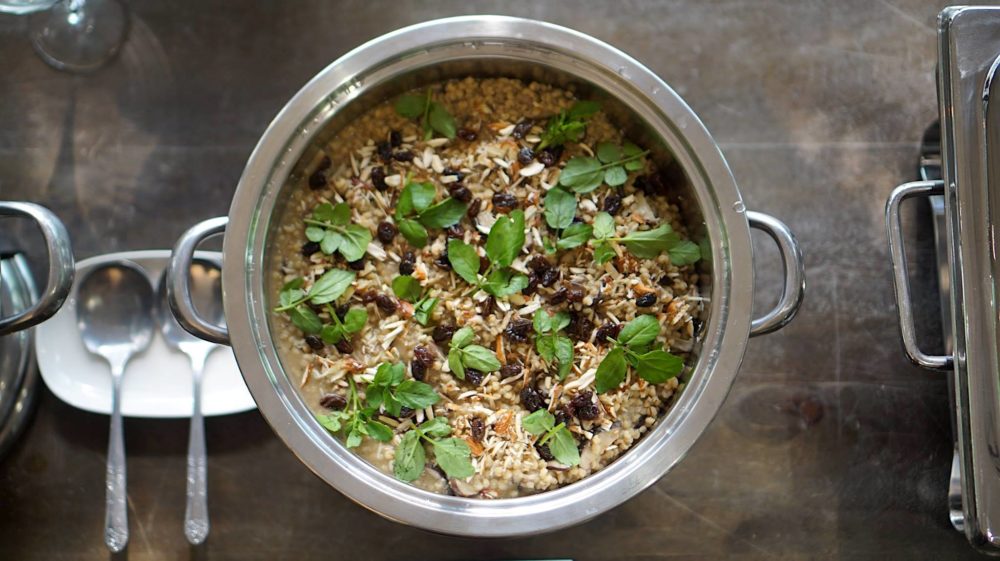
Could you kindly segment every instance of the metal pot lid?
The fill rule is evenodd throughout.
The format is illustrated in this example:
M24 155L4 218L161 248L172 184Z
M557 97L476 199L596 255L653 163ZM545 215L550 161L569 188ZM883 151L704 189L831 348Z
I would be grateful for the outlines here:
M38 376L31 347L33 331L28 329L0 337L0 457L1 459L20 434L27 422L37 392ZM0 310L9 315L18 313L29 308L38 298L33 279L23 254L17 253L0 256Z

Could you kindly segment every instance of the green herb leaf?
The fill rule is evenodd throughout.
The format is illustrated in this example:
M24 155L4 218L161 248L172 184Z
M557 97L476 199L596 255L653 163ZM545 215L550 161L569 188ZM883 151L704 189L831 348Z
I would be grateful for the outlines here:
M395 111L400 115L407 118L414 119L422 116L426 105L426 97L409 94L398 97L394 105Z
M406 184L400 194L400 197L397 203L395 214L396 219L400 220L404 217L414 212L420 212L426 209L432 204L436 194L436 187L431 183L419 183L411 182Z
M446 109L443 105L437 102L431 102L428 116L429 124L436 132L449 139L454 139L456 135L456 123L454 118Z
M499 370L501 366L500 362L492 351L482 346L473 344L462 348L462 362L465 367L474 369L486 373L493 372Z
M339 249L344 240L343 236L339 233L333 230L324 230L324 235L320 243L321 250L324 254L331 255Z
M467 211L468 205L450 197L449 197L419 213L418 219L420 223L429 228L445 228L458 223Z
M576 440L571 433L565 426L561 426L553 431L551 437L547 443L550 451L555 459L560 463L569 466L573 466L579 464L580 458Z
M654 350L640 355L636 359L635 369L638 375L642 378L651 383L656 384L662 383L678 375L683 369L683 359L679 357L662 350Z
M491 272L482 286L485 291L494 296L503 298L522 291L528 285L529 281L527 276L519 273L515 273L507 269L499 269Z
M584 223L573 223L562 234L556 245L557 249L571 249L583 245L591 238L593 231L591 226Z
M386 425L378 421L372 420L368 420L365 426L367 430L367 434L376 440L383 442L389 442L393 436L393 430Z
M345 442L346 447L350 448L354 448L358 447L361 443L363 439L363 434L360 427L364 425L354 425L350 431Z
M605 239L613 237L615 233L615 222L613 217L606 212L600 212L594 217L593 228L593 234L596 239Z
M342 414L339 412L335 412L327 415L317 415L317 419L324 428L331 432L335 433L340 431L342 426L341 423Z
M394 393L395 396L403 406L413 409L423 409L438 402L440 397L433 387L425 383L414 380L405 380L399 384Z
M536 337L536 350L541 358L547 362L552 362L555 358L555 342L553 338L549 336L543 337Z
M322 241L328 232L323 228L319 226L307 226L305 230L305 235L308 240L314 242L318 243Z
M551 330L552 320L552 316L542 309L540 309L533 315L533 328L537 334L545 334Z
M645 346L653 342L659 334L661 327L656 317L648 314L638 316L626 324L621 331L618 340L622 345L633 348Z
M458 379L465 380L465 369L462 361L463 357L461 348L453 346L448 353L448 363L451 371Z
M604 183L610 186L615 187L622 185L627 181L628 176L624 167L620 166L616 166L606 169L604 175Z
M625 162L624 166L627 171L638 171L644 169L644 160L640 157L645 153L642 149L630 142L625 142L623 148L624 157L629 161Z
M554 343L555 358L559 365L558 375L560 380L564 380L572 368L574 357L574 346L572 340L567 337L561 336L556 336Z
M622 159L623 153L622 148L610 142L602 142L597 145L596 155L602 163L608 163L615 162Z
M576 214L577 206L577 201L574 195L559 187L556 187L549 190L543 199L545 217L547 223L551 228L559 230L570 227Z
M344 329L337 325L324 325L320 334L323 341L328 344L335 344L345 337Z
M399 222L399 231L408 242L412 245L419 248L426 246L428 239L428 234L426 229L417 221L409 219L404 219Z
M354 272L341 269L332 269L322 275L313 285L307 294L307 296L312 303L319 305L334 301L341 296L354 281L357 275Z
M415 305L413 317L420 325L426 326L430 320L432 313L439 301L439 298L428 298L426 297L422 299Z
M556 423L554 417L550 412L543 408L537 410L522 418L522 428L533 435L540 435L552 429Z
M343 257L348 261L356 261L364 257L368 245L372 240L371 232L365 227L357 224L352 224L344 227L343 238L338 249Z
M568 110L567 115L568 118L577 120L590 117L600 111L601 107L599 102L588 100L582 100L574 103L574 105Z
M410 275L401 275L394 278L392 282L392 288L395 295L399 298L409 302L414 303L420 299L422 292L422 288L418 280Z
M559 179L559 184L565 186L578 193L587 193L594 190L602 183L604 176L600 161L597 158L578 156L569 160L561 172Z
M471 284L478 284L479 280L478 273L480 266L480 258L474 247L457 238L448 240L447 249L449 261L455 273L467 282Z
M595 388L598 393L604 393L619 386L626 376L626 365L624 355L624 350L620 347L616 347L609 351L598 367L595 376Z
M597 265L602 265L616 256L616 253L607 241L601 241L594 244L594 260Z
M525 220L523 211L515 210L507 216L502 216L497 219L491 228L485 246L487 256L496 267L509 267L521 251L525 241Z
M471 327L465 326L454 333L451 342L451 347L456 348L462 348L466 346L474 340L475 334Z
M452 429L446 418L440 416L426 421L418 426L419 430L428 436L439 438L447 437L451 434Z
M397 479L408 482L416 480L423 472L426 462L425 452L420 441L420 434L416 431L409 431L404 434L395 451L393 465L393 472Z
M662 224L656 228L651 230L632 232L620 240L633 255L644 259L655 258L658 254L669 249L678 243L679 239L668 224Z
M289 310L289 316L292 324L306 334L315 334L320 332L323 326L322 322L316 313L306 305L299 305Z
M668 252L672 264L679 266L692 264L701 259L701 252L698 245L688 240L683 240L678 243L669 249Z
M601 105L592 101L581 101L576 103L567 111L562 111L557 115L549 119L547 125L537 149L541 150L549 146L558 146L570 141L578 141L583 135L585 128L584 120L599 111Z
M433 442L436 462L449 477L464 479L474 475L475 471L471 461L471 451L468 445L463 439L455 438L450 438Z
M367 310L363 308L351 308L346 312L343 322L343 327L346 332L351 333L359 332L367 322L368 316Z
M345 203L340 203L335 206L329 203L322 203L314 209L312 217L315 220L329 223L333 225L342 225L347 224L350 220L350 207Z

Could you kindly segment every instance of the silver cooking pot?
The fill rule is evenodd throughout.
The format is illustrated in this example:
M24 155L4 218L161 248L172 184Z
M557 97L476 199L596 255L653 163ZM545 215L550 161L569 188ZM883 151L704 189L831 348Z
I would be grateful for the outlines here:
M316 474L358 503L390 519L438 532L475 536L510 536L544 532L582 522L618 505L657 481L685 454L719 410L739 368L748 338L781 328L796 314L804 291L802 255L792 234L783 223L765 214L746 211L732 174L712 137L686 103L656 75L624 53L587 35L547 23L506 17L474 16L432 21L393 32L360 46L326 68L297 93L268 127L246 165L227 218L208 219L186 232L176 245L170 267L171 307L186 329L207 340L232 345L244 378L263 415L290 449ZM694 351L698 358L677 401L656 428L613 464L577 483L538 495L510 499L482 500L434 494L399 481L369 465L320 426L282 366L273 340L272 305L277 289L266 280L273 260L269 247L287 195L289 179L305 173L305 164L344 124L386 98L427 83L468 75L514 77L576 88L584 97L597 98L617 123L630 123L628 137L653 148L653 156L663 162L675 157L687 175L689 186L679 197L697 233L711 249L703 265L703 293L707 299L705 325ZM224 232L224 301L228 331L203 320L191 306L186 273L195 248L204 238ZM751 318L754 279L750 226L764 231L778 244L784 264L784 286L777 306L758 319Z

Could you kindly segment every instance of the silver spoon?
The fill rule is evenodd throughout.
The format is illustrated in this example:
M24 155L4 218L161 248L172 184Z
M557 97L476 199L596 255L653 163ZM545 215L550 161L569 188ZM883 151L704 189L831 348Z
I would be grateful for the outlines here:
M210 529L207 501L207 465L203 415L201 407L201 386L204 368L207 358L219 345L201 339L190 334L179 325L169 307L166 294L167 280L165 271L158 285L158 313L161 332L168 345L188 355L191 363L193 386L193 408L190 427L187 466L187 497L184 530L189 543L196 545L203 543ZM217 265L202 259L194 259L189 271L192 301L203 317L217 324L223 323L224 315L222 304L221 271Z
M110 366L112 378L112 410L107 461L105 539L106 546L113 552L121 552L127 544L129 536L127 511L126 468L120 398L124 369L131 357L147 348L153 335L154 323L153 319L154 293L149 279L139 266L126 260L100 266L88 272L78 286L77 318L82 340L88 351L106 359Z

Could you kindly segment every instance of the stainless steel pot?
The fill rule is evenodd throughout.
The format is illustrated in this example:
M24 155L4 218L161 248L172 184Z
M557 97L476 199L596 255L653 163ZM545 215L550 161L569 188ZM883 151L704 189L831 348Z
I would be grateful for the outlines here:
M796 314L805 287L801 254L792 233L780 221L761 213L747 212L726 162L706 129L682 99L653 73L624 53L587 35L546 23L505 17L474 16L433 21L396 31L363 45L327 67L294 96L267 129L250 158L240 182L228 218L216 218L194 226L177 243L170 268L171 304L180 322L193 333L211 341L232 344L247 385L273 429L310 469L353 500L391 519L439 532L476 536L508 536L543 532L579 523L622 503L663 476L688 450L719 409L738 370L748 337L779 329ZM303 173L304 163L346 122L387 97L429 82L465 75L510 76L575 87L585 95L600 99L619 123L635 122L628 136L654 148L655 158L677 158L691 185L680 195L689 211L689 223L698 224L712 251L705 264L703 292L710 298L696 364L683 393L654 431L606 469L567 487L532 496L489 501L439 495L420 490L384 474L347 449L317 423L283 368L271 337L271 302L276 288L267 286L268 247L290 175ZM206 237L225 231L223 278L227 331L202 320L192 308L184 274L196 246ZM760 318L751 320L753 275L750 227L761 229L777 242L784 264L784 286L778 305Z

